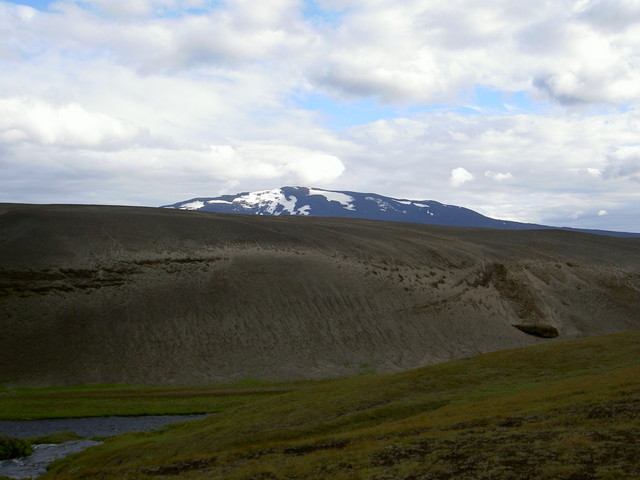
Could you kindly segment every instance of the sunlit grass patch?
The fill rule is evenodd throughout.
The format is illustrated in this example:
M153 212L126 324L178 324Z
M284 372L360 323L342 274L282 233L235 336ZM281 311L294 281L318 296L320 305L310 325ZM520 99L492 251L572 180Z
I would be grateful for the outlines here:
M297 390L318 383L313 381L273 382L247 381L226 385L196 386L109 385L84 385L65 387L23 388L6 389L0 392L0 420L19 420L123 415L121 416L181 414L218 413L264 397Z

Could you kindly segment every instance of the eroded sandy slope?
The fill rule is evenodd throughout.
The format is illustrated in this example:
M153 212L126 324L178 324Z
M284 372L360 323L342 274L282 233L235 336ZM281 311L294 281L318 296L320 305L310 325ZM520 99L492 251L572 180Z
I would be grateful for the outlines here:
M35 385L89 382L132 382L183 383L227 381L251 377L268 379L346 375L369 371L391 372L486 351L550 341L548 337L569 338L640 328L640 241L557 231L497 231L320 218L236 216L130 207L0 205L0 382Z

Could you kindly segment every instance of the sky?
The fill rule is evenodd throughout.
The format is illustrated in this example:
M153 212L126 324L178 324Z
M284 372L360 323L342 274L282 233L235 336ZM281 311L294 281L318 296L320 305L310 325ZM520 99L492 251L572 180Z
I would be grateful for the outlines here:
M435 201L463 206L496 218L550 225L640 232L640 0L402 0L17 0L0 2L0 202L113 204L159 206L189 199L296 185L375 193L397 198Z

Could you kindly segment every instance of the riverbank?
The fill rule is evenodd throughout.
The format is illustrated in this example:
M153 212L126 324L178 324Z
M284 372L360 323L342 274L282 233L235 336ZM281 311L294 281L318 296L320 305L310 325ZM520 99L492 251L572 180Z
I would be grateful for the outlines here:
M79 440L58 444L36 445L32 454L23 458L0 461L0 476L16 479L35 478L46 473L47 466L51 463L72 454L103 443L90 440Z
M45 435L62 431L72 431L85 438L108 437L136 431L150 431L173 423L204 418L208 415L202 414L200 415L168 415L130 416L119 416L76 418L19 421L11 420L0 420L0 432L14 437L27 438Z
M0 475L14 479L35 478L46 473L47 466L54 461L103 443L95 440L131 432L142 432L160 429L165 426L174 423L205 418L208 415L161 415L155 416L124 417L120 416L16 421L8 420L0 421L0 432L14 437L29 438L65 431L73 432L86 439L55 444L35 445L33 454L23 458L0 461Z

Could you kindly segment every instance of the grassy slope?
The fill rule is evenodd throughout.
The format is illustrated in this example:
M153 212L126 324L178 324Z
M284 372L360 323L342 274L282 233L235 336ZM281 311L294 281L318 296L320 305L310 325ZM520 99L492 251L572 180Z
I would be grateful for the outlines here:
M128 386L118 385L85 385L69 387L27 388L16 388L0 391L0 420L23 420L121 415L125 416L136 415L188 414L203 413L218 413L264 397L297 390L320 382L314 381L304 381L271 383L249 380L230 385L220 386L174 386L170 387L133 385Z
M257 398L205 420L174 427L162 433L125 435L54 465L51 478L138 478L303 479L475 479L640 479L640 331L487 354L394 375L373 375L325 382L290 392Z

